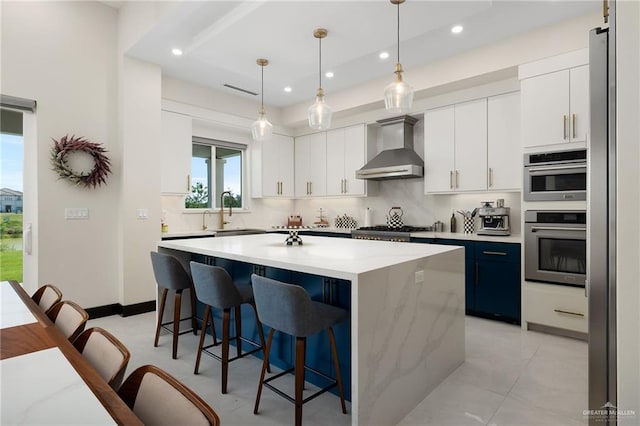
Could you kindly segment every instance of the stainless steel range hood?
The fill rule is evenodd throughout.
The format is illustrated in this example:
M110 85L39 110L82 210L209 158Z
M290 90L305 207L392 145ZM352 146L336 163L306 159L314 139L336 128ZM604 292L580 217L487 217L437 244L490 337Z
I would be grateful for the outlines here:
M356 171L356 179L378 180L412 178L418 178L423 176L424 162L415 151L413 145L413 127L418 120L410 116L402 116L377 121L382 125L383 150L363 167Z

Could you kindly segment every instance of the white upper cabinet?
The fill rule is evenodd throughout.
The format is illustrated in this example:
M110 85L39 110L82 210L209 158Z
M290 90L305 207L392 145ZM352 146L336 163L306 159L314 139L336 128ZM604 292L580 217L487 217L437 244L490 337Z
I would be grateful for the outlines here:
M162 123L162 137L161 141L162 147L162 160L161 193L185 194L190 192L190 175L192 148L192 118L186 115L165 111L163 110L161 115Z
M454 158L455 166L454 179L455 189L459 191L473 191L486 189L487 185L487 98L455 105L455 129Z
M524 148L551 145L559 145L573 142L586 143L589 127L589 97L588 50L584 50L556 56L520 66L522 118L522 139Z
M355 178L355 172L365 164L366 156L366 148L365 125L361 124L345 128L337 129L326 132L326 141L327 153L326 162L327 166L326 171L327 182L326 187L326 194L332 196L343 196L366 195L366 182Z
M425 193L441 193L495 190L519 190L521 186L522 151L520 141L520 94L516 92L476 100L427 111L424 116L425 146Z
M485 190L487 178L487 99L482 99L428 111L425 114L425 193L451 192Z
M424 116L424 130L425 134L424 143L424 150L425 168L424 172L425 184L425 193L454 191L453 174L455 169L454 160L454 107L450 106L443 108L427 111Z
M518 91L497 96L489 97L487 102L487 144L488 190L521 190L522 181L521 177L522 169L522 152L520 138L520 97Z
M295 138L295 196L300 197L321 196L326 195L327 175L327 137L325 132L302 136Z
M271 139L263 142L253 142L250 146L252 169L252 197L256 198L267 197L294 197L294 143L293 138L286 136L274 133Z

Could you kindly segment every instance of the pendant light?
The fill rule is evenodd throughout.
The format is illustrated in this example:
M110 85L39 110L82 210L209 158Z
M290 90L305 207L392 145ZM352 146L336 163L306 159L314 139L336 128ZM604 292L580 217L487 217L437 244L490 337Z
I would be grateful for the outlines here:
M327 130L331 126L332 109L324 102L324 94L321 83L322 79L321 54L321 40L327 36L327 30L322 28L317 28L312 35L319 40L319 87L317 91L315 103L308 109L308 117L309 125L312 129L321 130Z
M267 59L260 58L255 61L261 68L261 105L258 118L252 125L251 128L253 140L258 141L264 141L271 138L273 126L267 119L264 107L264 68L269 63Z
M405 0L389 0L392 4L397 5L397 61L394 72L396 76L394 81L388 85L385 89L384 95L385 107L387 111L395 113L402 113L409 112L411 109L414 93L413 88L404 81L402 76L403 70L400 60L400 17L399 8L401 3L404 3Z

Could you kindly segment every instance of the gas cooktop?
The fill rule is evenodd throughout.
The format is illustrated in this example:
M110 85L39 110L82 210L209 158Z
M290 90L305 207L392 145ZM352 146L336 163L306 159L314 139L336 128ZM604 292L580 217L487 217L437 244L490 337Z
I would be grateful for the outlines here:
M434 229L431 227L420 227L410 226L394 227L390 227L383 225L376 225L378 226L361 227L356 230L361 231L376 231L399 232L409 232L407 233L416 232L429 232Z
M361 239L406 242L410 242L410 234L413 232L428 232L434 229L431 227L417 227L413 226L391 227L383 225L377 225L379 226L362 227L352 231L352 238Z

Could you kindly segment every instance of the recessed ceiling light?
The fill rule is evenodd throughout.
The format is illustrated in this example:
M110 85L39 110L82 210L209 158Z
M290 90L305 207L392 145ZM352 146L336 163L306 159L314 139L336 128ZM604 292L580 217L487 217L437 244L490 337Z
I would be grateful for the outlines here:
M451 32L454 34L458 34L462 32L463 30L463 26L459 25L456 25L451 28Z
M171 52L173 52L171 53L176 56L180 56L184 53L183 52L181 49L177 48L173 48Z
M284 91L288 93L292 92L292 88L289 86L288 86L284 88Z
M382 52L379 54L379 58L382 59L387 59L389 57L389 53L387 52Z
M328 78L332 78L334 77L334 73L330 71L329 71L325 73L325 76Z

